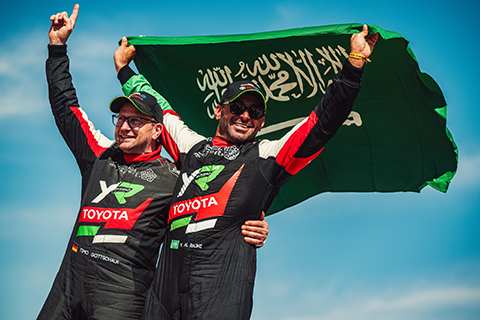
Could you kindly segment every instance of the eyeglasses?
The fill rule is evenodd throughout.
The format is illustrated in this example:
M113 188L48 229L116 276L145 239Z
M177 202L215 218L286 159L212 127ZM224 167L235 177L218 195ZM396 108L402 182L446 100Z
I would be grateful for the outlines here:
M257 120L262 118L264 116L265 112L266 111L254 105L249 107L247 107L240 101L234 101L230 102L230 112L236 115L242 115L245 111L246 109L248 112L250 117Z
M126 120L128 124L132 129L138 128L142 125L142 120L148 121L153 123L157 123L156 121L149 119L137 116L123 117L125 116L119 115L112 115L112 120L113 124L117 127L121 127L123 125Z

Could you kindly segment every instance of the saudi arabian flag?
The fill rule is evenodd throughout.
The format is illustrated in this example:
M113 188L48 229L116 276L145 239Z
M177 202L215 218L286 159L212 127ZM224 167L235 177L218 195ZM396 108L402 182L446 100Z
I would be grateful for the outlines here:
M376 26L370 26L371 32L378 32L380 36L362 79L362 88L349 117L337 134L327 145L321 155L283 186L268 214L276 212L322 192L374 192L419 191L428 185L445 193L457 167L457 149L446 126L446 103L439 87L431 77L421 71L407 40L397 33L383 30ZM350 35L361 30L361 24L340 25L304 28L244 35L208 36L174 38L144 37L129 37L129 44L135 45L137 50L135 61L137 68L167 100L190 128L207 137L214 136L217 125L213 111L227 85L236 80L250 79L258 83L266 92L268 105L265 126L258 135L259 139L278 139L309 114L322 97L333 76L338 73L349 53Z

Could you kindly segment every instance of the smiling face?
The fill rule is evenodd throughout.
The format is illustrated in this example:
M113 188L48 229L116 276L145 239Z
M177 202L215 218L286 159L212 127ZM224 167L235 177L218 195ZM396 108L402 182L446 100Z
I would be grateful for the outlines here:
M215 116L219 123L217 129L216 136L219 137L228 142L239 144L245 143L253 140L257 133L260 131L264 124L265 118L255 119L251 118L247 110L246 110L240 115L233 114L230 110L230 104L222 105L217 106L215 110ZM264 106L263 102L258 97L256 93L246 92L236 99L241 101L246 107L257 106Z
M162 124L151 122L143 119L139 128L131 128L127 120L119 127L115 127L115 139L117 144L121 150L128 154L141 154L153 152L156 148L156 139L159 137L162 130ZM121 107L119 114L124 117L138 116L144 118L154 120L154 118L146 115L138 110L132 103L128 102Z

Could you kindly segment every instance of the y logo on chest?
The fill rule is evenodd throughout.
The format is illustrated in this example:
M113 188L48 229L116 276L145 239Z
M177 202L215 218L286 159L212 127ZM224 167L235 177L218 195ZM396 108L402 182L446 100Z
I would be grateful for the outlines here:
M218 175L225 167L224 165L210 165L208 166L204 166L194 171L190 176L186 173L181 174L183 184L177 196L177 197L181 197L184 193L187 188L194 180L200 188L204 191L209 189L208 183L214 180Z
M103 200L106 196L112 192L115 196L118 202L122 204L126 203L126 198L130 197L136 194L145 188L145 187L141 185L124 182L119 182L111 185L107 187L106 181L100 180L99 182L100 184L101 192L96 198L92 200L92 203L98 203Z

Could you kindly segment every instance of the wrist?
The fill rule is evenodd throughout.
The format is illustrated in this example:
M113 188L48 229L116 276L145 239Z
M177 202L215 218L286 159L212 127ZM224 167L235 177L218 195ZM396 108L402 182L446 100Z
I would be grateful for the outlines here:
M363 55L352 52L349 55L348 59L351 64L358 68L363 68L363 67L366 63L371 62L371 60Z
M125 64L115 62L115 67L117 74L119 73L121 69L122 69L127 65Z
M123 66L118 72L117 77L120 82L122 86L133 76L135 75L135 72L127 65Z
M344 63L341 72L340 71L342 78L343 78L351 82L358 83L360 83L364 70L365 69L361 67L357 67L350 62L351 61L347 59Z
M58 40L51 39L49 44L52 45L63 45L66 44Z
M63 58L67 53L67 46L66 44L60 45L55 45L49 44L48 47L48 58L50 59L54 59Z
M359 68L363 68L366 63L366 61L361 60L349 57L348 60L354 67Z
M52 45L65 45L66 43L66 40L64 38L63 40L61 38L56 35L50 35L49 33L49 44Z

